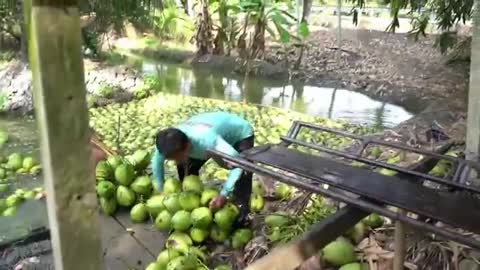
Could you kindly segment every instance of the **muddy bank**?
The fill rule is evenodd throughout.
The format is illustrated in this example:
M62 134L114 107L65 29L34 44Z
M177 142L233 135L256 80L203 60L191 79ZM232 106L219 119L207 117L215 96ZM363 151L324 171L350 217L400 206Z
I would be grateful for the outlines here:
M15 114L25 114L33 111L32 84L32 76L27 64L14 60L4 67L0 72L0 96L3 98L2 111ZM143 85L143 76L137 71L126 66L116 66L114 67L88 61L85 61L85 80L87 93L90 95L104 95L108 91L112 90L116 93L132 93L139 86Z

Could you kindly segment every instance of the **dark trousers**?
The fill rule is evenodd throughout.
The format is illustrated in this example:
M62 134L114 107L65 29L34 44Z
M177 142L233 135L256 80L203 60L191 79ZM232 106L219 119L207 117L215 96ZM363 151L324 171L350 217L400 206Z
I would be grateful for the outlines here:
M240 177L235 184L233 192L233 197L236 204L240 209L240 215L239 219L242 220L245 218L249 211L249 203L252 191L252 180L253 174L250 172L244 171ZM198 175L201 168L208 160L201 160L197 159L189 158L186 164L177 164L177 171L181 182L186 175ZM254 145L254 136L252 136L242 140L234 144L233 148L240 153L253 147ZM221 162L216 162L223 167L225 165Z

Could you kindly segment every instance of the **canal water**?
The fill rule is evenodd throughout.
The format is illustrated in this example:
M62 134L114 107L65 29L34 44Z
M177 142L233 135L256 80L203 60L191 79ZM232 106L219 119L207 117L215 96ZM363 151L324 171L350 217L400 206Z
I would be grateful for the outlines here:
M390 128L412 117L413 113L399 106L385 102L375 100L363 94L345 89L327 88L295 83L290 84L280 81L250 78L245 82L244 77L233 74L229 74L198 68L187 68L180 65L161 63L144 60L136 63L137 67L141 69L144 73L157 77L157 91L162 92L233 101L245 101L252 104L258 104L278 107L325 118L345 120L351 123L366 125L371 125L384 128Z

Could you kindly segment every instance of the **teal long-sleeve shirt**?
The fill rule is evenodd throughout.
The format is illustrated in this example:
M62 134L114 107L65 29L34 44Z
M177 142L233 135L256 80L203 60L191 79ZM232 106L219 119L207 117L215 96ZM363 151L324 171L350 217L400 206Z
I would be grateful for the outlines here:
M233 145L238 142L253 135L253 129L247 121L236 115L223 112L213 112L209 113L205 113L194 116L176 127L186 134L192 145L189 157L202 160L206 160L210 158L206 151L212 149L233 156L238 156L239 153L234 149ZM165 158L154 146L154 152L151 161L151 165L153 174L153 178L159 190L163 190L164 174L164 164ZM227 180L223 187L221 194L225 196L230 194L243 171L239 168L233 168L230 172Z

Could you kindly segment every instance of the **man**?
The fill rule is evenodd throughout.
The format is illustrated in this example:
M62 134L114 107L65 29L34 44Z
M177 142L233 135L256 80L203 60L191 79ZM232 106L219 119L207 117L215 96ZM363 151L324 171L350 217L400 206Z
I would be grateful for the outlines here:
M164 159L173 160L177 163L177 171L181 182L186 175L199 175L200 168L212 157L208 155L207 150L216 150L235 157L241 152L254 147L254 134L252 126L245 120L236 115L223 112L211 112L196 115L174 128L168 128L160 131L156 137L156 145L151 162L154 180L159 191L163 191L164 171ZM240 211L237 224L243 223L249 212L249 202L252 190L252 173L246 172L239 168L230 168L220 160L215 160L220 166L231 169L228 178L219 195L210 202L210 208L215 211L224 205L227 197L232 196Z

